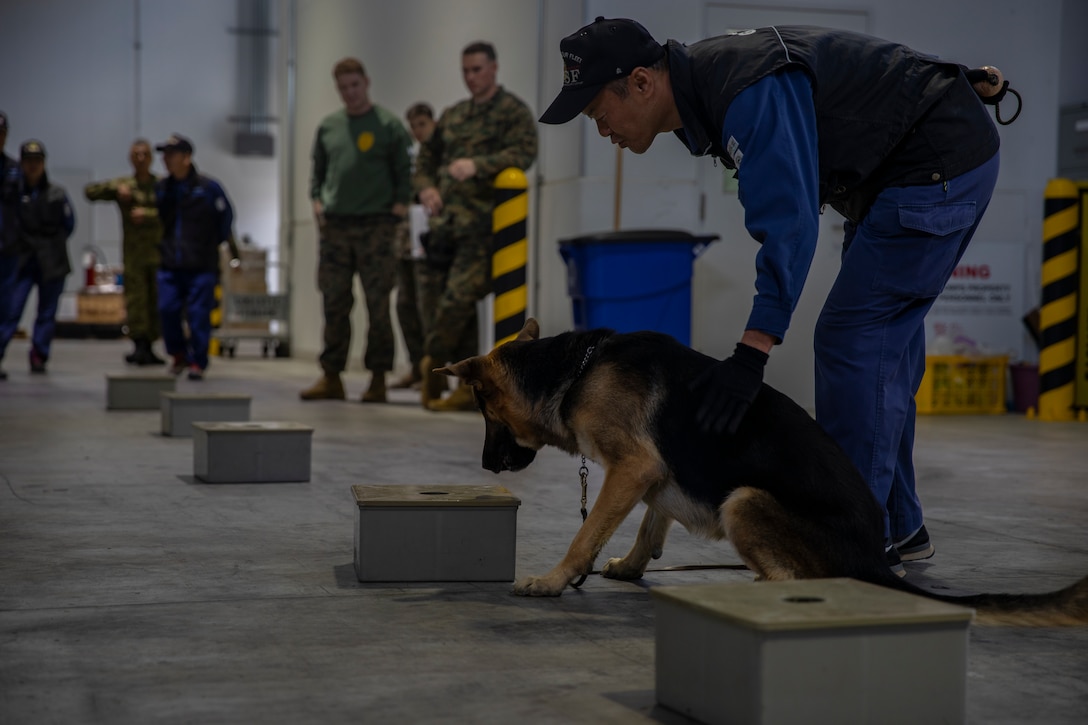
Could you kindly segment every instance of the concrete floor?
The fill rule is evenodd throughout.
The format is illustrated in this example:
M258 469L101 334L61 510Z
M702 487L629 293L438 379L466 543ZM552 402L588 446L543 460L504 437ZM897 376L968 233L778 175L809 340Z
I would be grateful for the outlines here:
M660 571L667 566L740 563L728 545L703 542L675 528L663 558L636 584L591 577L583 589L552 600L511 597L508 584L362 585L355 580L352 562L354 504L349 486L360 483L503 484L521 499L517 537L517 573L543 573L561 557L579 524L578 460L549 449L527 471L496 477L479 466L483 424L476 414L428 414L405 392L390 405L298 401L297 392L316 377L312 361L264 359L243 344L237 359L215 359L203 384L180 380L178 390L251 393L254 420L291 420L314 425L312 480L303 484L209 485L193 479L192 439L162 437L158 412L106 411L104 374L123 372L123 341L60 341L45 377L27 374L25 341L14 341L4 364L10 375L0 391L0 723L339 723L680 723L688 720L654 705L654 617L648 589L656 585L750 580L747 570ZM911 581L953 592L1050 590L1088 574L1088 424L1046 424L1003 416L921 418L917 454L921 494L938 554L931 561L907 565ZM966 711L970 723L1088 723L1088 629L971 628ZM626 553L642 513L637 510L598 560ZM356 369L345 378L356 400L367 377ZM602 479L596 467L590 473L591 502ZM926 697L904 681L902 698ZM893 722L897 703L888 701L885 722Z

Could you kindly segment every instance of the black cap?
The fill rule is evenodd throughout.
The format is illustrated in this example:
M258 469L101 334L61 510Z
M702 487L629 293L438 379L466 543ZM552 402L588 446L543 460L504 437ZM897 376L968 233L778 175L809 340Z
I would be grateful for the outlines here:
M7 115L2 111L0 111L0 131L4 131L8 130L8 126L9 124Z
M155 146L155 150L162 152L175 151L180 151L192 154L194 149L190 140L179 134L174 133L165 141Z
M638 67L650 67L664 56L665 48L655 40L641 24L631 19L607 19L599 16L595 21L563 39L559 45L564 64L564 81L562 90L539 120L544 123L559 124L569 121L579 114L593 99L605 84L615 79L625 77Z
M30 158L45 158L46 154L44 146L40 141L34 140L28 140L23 143L20 148L20 159L23 160Z

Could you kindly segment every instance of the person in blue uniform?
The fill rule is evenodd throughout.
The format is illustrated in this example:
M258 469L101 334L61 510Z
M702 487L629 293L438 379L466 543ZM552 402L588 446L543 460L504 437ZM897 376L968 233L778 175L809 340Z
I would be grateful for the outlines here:
M230 244L235 262L238 256L233 238L233 208L221 184L213 178L199 174L192 160L194 148L190 140L177 134L155 147L161 153L168 176L156 183L156 200L163 233L161 248L161 266L157 275L160 319L166 351L171 357L171 372L177 375L187 370L189 380L202 380L209 363L208 352L211 335L211 312L216 306L215 289L219 276L219 245L224 242ZM188 325L188 337L182 326L183 315Z
M902 575L901 560L925 559L934 553L915 486L913 455L916 393L925 370L924 317L956 267L990 201L998 173L999 134L961 65L926 56L902 45L855 33L803 26L780 26L739 31L685 46L673 40L661 45L635 20L600 18L561 41L565 85L540 121L563 124L582 112L615 144L642 154L659 133L673 133L693 156L711 155L736 174L748 232L762 246L757 254L753 308L734 352L692 385L703 395L697 421L708 431L735 431L760 387L768 354L785 336L813 258L820 214L827 205L846 218L841 268L819 316L815 332L816 415L819 422L850 455L883 508L889 565Z
M75 217L65 188L49 181L45 166L46 152L43 143L29 139L20 146L20 162L22 181L18 188L16 260L17 268L6 307L6 314L0 322L0 361L15 332L32 288L37 288L38 306L32 333L29 366L32 373L45 373L56 328L56 314L67 276L72 271L66 243L75 226Z

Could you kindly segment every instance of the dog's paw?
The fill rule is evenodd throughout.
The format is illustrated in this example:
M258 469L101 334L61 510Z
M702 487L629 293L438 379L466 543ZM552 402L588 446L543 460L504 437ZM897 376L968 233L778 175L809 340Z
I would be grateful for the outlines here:
M606 562L601 571L602 576L613 579L624 580L636 580L641 578L645 571L645 567L631 564L624 558L611 558Z
M516 580L513 589L513 593L520 596L560 596L566 586L566 581L560 581L557 583L554 578L548 576L538 577L531 576Z

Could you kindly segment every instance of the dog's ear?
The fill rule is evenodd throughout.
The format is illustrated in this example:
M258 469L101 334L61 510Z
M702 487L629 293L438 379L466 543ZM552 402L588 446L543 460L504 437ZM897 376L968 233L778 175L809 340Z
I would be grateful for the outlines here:
M457 377L467 384L475 387L479 385L480 381L482 366L482 357L475 356L447 366L435 369L435 372L442 373L452 377Z
M539 325L535 319L531 317L527 319L525 324L515 340L521 341L534 340L539 339Z

